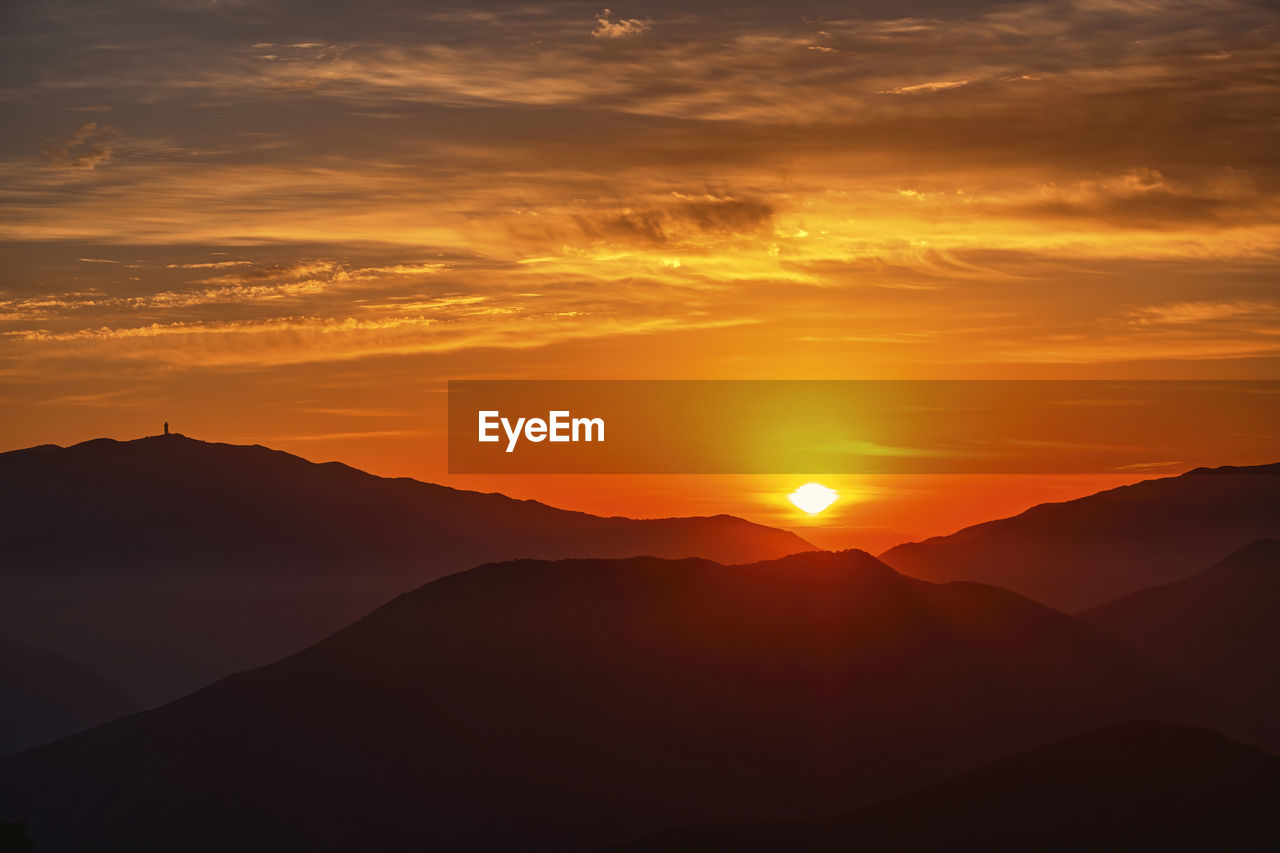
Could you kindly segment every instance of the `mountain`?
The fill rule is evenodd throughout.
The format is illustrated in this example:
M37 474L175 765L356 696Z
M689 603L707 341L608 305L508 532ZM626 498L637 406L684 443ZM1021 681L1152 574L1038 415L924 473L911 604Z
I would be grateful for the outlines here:
M1268 539L1252 543L1202 572L1171 584L1137 592L1079 614L1080 618L1134 646L1165 667L1210 689L1215 695L1258 720L1254 730L1262 743L1280 750L1280 542Z
M796 535L726 516L645 520L597 517L503 496L462 491L407 479L379 478L337 463L316 464L266 447L205 443L173 434L123 442L100 439L65 448L49 445L0 454L0 537L6 553L0 569L0 622L14 636L84 662L148 706L167 701L224 675L290 654L352 622L395 595L445 574L489 561L527 557L698 556L730 562L756 561L812 548Z
M931 581L972 580L1000 586L1071 613L1141 589L1178 580L1204 568L1223 556L1259 538L1280 536L1280 467L1279 463L1265 466L1202 468L1174 477L1146 481L1062 503L1039 505L1014 517L971 526L951 535L898 546L881 554L881 559L905 574Z
M58 654L0 637L0 755L46 742L138 710L135 704L120 691L86 668Z
M777 853L833 853L839 851L914 853L963 850L1006 851L1171 850L1264 851L1280 850L1280 826L1274 809L1280 800L1280 758L1231 741L1213 731L1139 720L1088 732L906 796L835 818L803 823L753 824L673 830L615 849L629 853Z
M454 574L400 596L346 629L288 659L228 678L181 700L0 761L0 800L10 819L26 819L40 851L421 851L579 851L628 840L671 825L813 816L894 794L1068 733L1140 716L1189 714L1188 702L1135 653L1075 619L1003 590L972 583L932 584L902 576L864 552L810 553L731 567L699 559L513 561Z

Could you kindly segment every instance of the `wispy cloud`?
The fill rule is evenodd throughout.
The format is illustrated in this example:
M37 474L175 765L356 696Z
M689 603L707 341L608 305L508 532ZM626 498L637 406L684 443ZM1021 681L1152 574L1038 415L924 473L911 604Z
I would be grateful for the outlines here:
M891 89L881 90L880 94L905 94L931 92L958 88L968 84L970 80L956 80L954 81L935 81L895 87Z
M308 434L280 435L255 438L258 440L281 443L323 441L382 438L394 438L420 436L424 432L420 430L369 430L365 431L332 432Z
M92 170L110 160L112 156L112 148L110 142L119 134L114 127L90 122L80 126L66 138L52 143L43 152L46 163L53 168L64 169L79 169Z
M752 321L745 318L669 317L600 318L559 312L548 314L529 314L516 322L461 321L457 317L416 315L373 318L286 318L249 322L229 321L154 323L143 326L94 328L60 332L34 330L6 333L21 343L47 345L42 357L85 357L95 353L125 360L161 360L173 366L198 367L279 365L348 360L377 356L446 353L479 348L531 349L577 339L731 327Z
M597 17L591 35L596 38L611 39L626 38L640 35L650 30L650 23L634 18L625 18L611 19L612 14L611 10L606 8Z
M1147 462L1135 463L1117 466L1111 469L1117 471L1140 471L1155 470L1174 467L1183 464L1182 462L1175 460L1173 461Z
M227 261L207 262L181 263L167 264L165 268L172 269L221 269L246 266L252 262L245 260L225 260Z
M1251 321L1261 326L1274 324L1280 336L1280 303L1237 300L1233 301L1205 301L1175 302L1151 306L1131 312L1126 316L1135 324L1141 326L1168 325L1191 325L1229 321Z

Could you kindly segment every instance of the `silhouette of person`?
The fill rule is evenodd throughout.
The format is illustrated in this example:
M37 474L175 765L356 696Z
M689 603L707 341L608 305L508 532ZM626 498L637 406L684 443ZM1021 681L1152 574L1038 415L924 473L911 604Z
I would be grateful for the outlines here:
M170 433L169 424L166 420L166 422L164 422L164 435L168 436Z

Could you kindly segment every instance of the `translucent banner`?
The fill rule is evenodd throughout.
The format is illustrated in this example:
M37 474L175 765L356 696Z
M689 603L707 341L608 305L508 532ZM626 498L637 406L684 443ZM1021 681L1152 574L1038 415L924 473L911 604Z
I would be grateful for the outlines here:
M449 464L451 474L554 474L1091 473L1149 470L1159 474L1191 467L1280 462L1280 381L791 381L773 380L495 381L467 380L449 382Z

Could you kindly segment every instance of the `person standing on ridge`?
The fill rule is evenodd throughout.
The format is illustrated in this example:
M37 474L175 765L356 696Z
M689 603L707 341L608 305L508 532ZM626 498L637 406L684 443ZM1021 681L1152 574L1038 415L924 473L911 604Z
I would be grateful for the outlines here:
M166 436L170 435L169 424L166 420L164 423L164 435Z

